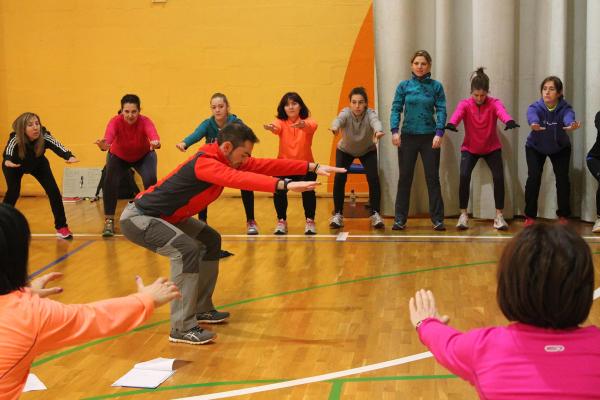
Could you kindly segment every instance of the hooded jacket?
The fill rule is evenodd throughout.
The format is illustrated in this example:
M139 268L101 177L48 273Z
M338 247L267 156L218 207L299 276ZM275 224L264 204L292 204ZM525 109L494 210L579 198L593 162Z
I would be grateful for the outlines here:
M547 155L555 154L564 149L571 146L570 139L563 127L570 126L575 120L575 113L570 105L562 98L561 98L553 111L549 111L542 98L529 106L527 113L528 124L531 125L535 123L539 124L545 130L535 131L531 131L527 138L526 146L534 149L540 153Z

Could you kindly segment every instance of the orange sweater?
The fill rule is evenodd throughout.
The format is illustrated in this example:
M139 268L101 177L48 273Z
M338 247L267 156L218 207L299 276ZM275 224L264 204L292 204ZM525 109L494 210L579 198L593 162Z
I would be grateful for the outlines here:
M310 162L314 162L311 149L313 136L319 124L311 118L304 119L306 125L303 129L293 128L292 125L300 121L300 119L294 121L277 119L271 123L277 128L274 133L280 137L279 150L278 158L285 159L289 159L302 160Z
M0 376L0 398L5 399L17 399L23 390L32 363L35 357L45 352L83 343L98 338L125 332L142 324L154 311L154 301L148 294L138 294L86 304L67 305L48 299L40 297L27 288L22 291L16 291L0 296Z

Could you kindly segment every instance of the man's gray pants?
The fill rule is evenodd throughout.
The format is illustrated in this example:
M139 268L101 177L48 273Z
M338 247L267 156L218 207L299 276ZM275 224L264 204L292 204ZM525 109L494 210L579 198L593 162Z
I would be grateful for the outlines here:
M121 232L131 241L161 255L169 257L171 269L171 279L180 290L182 297L171 302L171 329L181 332L186 332L197 325L196 314L213 310L212 295L214 291L218 275L219 259L221 247L221 237L219 233L204 222L196 219L190 218L176 224L172 224L160 218L144 215L131 201L124 210L120 219Z

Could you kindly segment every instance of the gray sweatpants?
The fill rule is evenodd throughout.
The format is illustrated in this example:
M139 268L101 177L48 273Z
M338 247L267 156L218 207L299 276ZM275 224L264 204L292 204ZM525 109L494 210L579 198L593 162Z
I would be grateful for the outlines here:
M171 302L171 329L184 332L197 325L196 314L213 310L212 295L214 291L218 275L219 258L221 247L221 237L219 233L204 222L196 219L190 218L176 224L172 224L160 218L144 215L133 203L129 203L122 213L120 220L121 231L129 240L154 252L169 257L171 269L171 279L180 290L182 297Z

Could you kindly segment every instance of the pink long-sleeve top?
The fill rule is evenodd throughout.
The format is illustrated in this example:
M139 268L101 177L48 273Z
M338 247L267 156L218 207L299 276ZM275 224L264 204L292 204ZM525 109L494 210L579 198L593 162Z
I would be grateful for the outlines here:
M275 119L272 123L275 127L275 134L280 137L278 158L283 159L288 159L301 160L310 162L314 162L311 146L314 134L318 126L317 122L311 118L304 119L305 125L303 129L291 127L296 123L300 122L300 118L294 121Z
M125 297L95 302L87 304L67 305L45 298L41 298L29 289L25 289L0 296L0 371L0 398L5 399L17 399L23 390L32 363L35 357L45 352L83 343L98 338L125 332L142 324L153 313L154 305L152 297L146 294L135 294Z
M419 338L433 354L437 361L453 373L474 385L481 399L596 399L600 398L600 329L594 326L564 330L545 329L520 323L513 323L505 327L493 327L476 329L463 333L432 318L425 319L418 329Z
M456 126L462 121L464 121L465 131L465 135L461 150L480 155L488 154L503 147L498 136L496 124L498 119L505 123L513 119L506 110L501 100L488 96L482 105L477 105L476 101L471 97L460 101L448 122Z
M156 129L152 121L147 116L139 115L135 123L130 124L124 119L122 115L117 115L110 120L106 129L104 138L106 143L110 145L110 152L123 160L133 163L143 158L147 153L151 151L150 145L150 141L156 140L160 140Z

